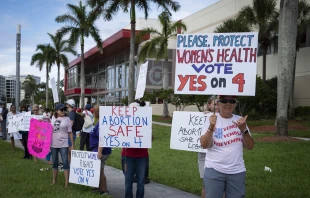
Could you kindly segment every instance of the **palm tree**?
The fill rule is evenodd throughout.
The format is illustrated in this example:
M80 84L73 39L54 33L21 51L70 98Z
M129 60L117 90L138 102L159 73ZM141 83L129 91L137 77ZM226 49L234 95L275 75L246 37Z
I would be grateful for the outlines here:
M37 47L36 51L40 50L41 51L37 53L32 56L30 65L33 66L35 63L37 67L38 67L40 71L43 69L44 63L46 67L46 81L45 85L46 99L46 109L48 106L48 88L49 72L51 71L51 67L53 63L54 63L53 58L55 55L53 48L49 45L51 44L45 45L38 44Z
M25 80L22 84L22 88L25 90L25 95L29 95L32 103L32 107L34 104L34 97L38 92L38 87L34 78L30 75L28 75Z
M310 5L304 0L300 0L298 4L298 21L297 28L296 47L296 51L298 52L300 48L300 46L303 41L302 39L304 38L303 36L306 32L307 26L309 25L310 21ZM295 57L293 73L292 90L290 96L290 101L289 116L292 117L293 117L294 111L294 90L295 80L296 64L297 54L296 52Z
M297 23L298 15L298 0L281 0L280 5L279 30L279 53L278 70L277 101L277 135L288 135L288 127L287 112L290 94L291 92L291 87L293 76L293 67L295 58L296 50Z
M137 36L137 41L147 35L152 35L152 39L144 43L139 53L138 58L138 62L143 62L148 57L154 57L158 60L163 59L165 60L163 68L164 69L163 76L163 88L164 90L168 89L169 83L169 78L168 74L169 70L168 65L168 42L169 38L174 37L177 35L178 30L186 31L187 28L184 22L180 21L175 22L171 22L171 17L169 12L165 11L158 16L161 27L161 32L153 28L145 28L141 30ZM167 100L164 100L163 111L163 117L167 117L169 113L168 110Z
M99 16L99 12L92 10L87 12L87 7L82 5L81 1L78 6L70 4L66 4L68 8L71 13L62 15L55 18L56 22L61 23L68 23L57 32L61 35L70 34L69 42L71 46L75 46L79 41L81 48L81 62L80 85L81 91L80 102L81 106L84 107L85 89L85 76L84 53L84 38L89 36L94 39L101 52L102 48L102 41L100 37L98 28L95 26L95 22Z
M136 6L140 10L144 10L145 19L147 19L150 8L150 3L154 3L158 5L158 7L162 7L163 9L167 11L170 9L174 11L178 11L181 7L179 3L173 0L88 0L89 5L94 8L98 11L99 10L103 14L105 19L111 20L114 15L120 10L127 13L130 9L130 20L131 28L130 47L129 67L128 90L128 104L132 103L134 100L134 83L135 77L134 79L135 69L134 65L135 47L136 17ZM108 4L106 9L104 9L104 4Z
M238 32L250 32L251 30L248 24L240 17L236 17L234 18L228 19L218 26L216 28L214 32L217 33L221 33Z
M49 33L48 34L52 41L53 49L55 50L55 54L54 61L56 62L58 71L57 78L57 88L59 97L60 99L60 90L59 92L60 86L60 65L62 64L65 68L69 66L68 58L67 57L64 53L70 53L74 55L78 54L77 53L69 44L69 41L67 40L63 40L63 35L59 34L53 35Z
M243 18L249 25L258 30L258 41L259 45L262 50L263 54L263 74L262 76L264 81L266 81L266 58L268 49L275 39L278 28L278 18L279 14L276 8L276 0L253 0L253 6L247 6L243 7L239 13L239 17Z

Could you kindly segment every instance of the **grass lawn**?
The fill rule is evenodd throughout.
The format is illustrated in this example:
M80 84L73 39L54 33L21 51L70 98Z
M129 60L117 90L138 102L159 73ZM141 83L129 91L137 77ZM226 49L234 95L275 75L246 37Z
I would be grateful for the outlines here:
M152 115L152 120L157 122L161 122L171 124L172 122L172 118L171 117L163 119L162 116L154 115Z
M247 170L247 178L246 182L247 192L247 197L282 197L308 197L310 194L310 142L302 141L298 142L280 142L274 143L260 142L256 142L253 150L249 151L245 150L244 157ZM63 189L64 179L63 174L60 172L57 186L51 186L52 176L51 171L39 171L40 168L49 167L45 162L39 161L35 164L33 160L24 160L20 158L23 156L22 150L18 150L14 153L11 152L10 144L0 141L1 154L0 155L0 197L49 197L53 198L58 197L96 197L99 196L90 192L89 187L71 184L68 189ZM149 150L150 156L150 179L154 181L196 194L200 194L201 186L201 181L199 177L197 161L197 153L174 150L170 149L170 127L154 125L153 136L154 134L153 148ZM121 149L115 149L106 164L121 169L120 156ZM254 139L266 136L271 136L272 134L253 134ZM264 172L264 166L270 167L272 172Z
M246 182L247 190L247 197L307 197L310 193L310 172L308 171L310 167L310 142L293 142L287 143L283 142L275 143L256 142L254 150L250 151L245 150L244 157L247 169L247 178ZM170 127L154 125L153 136L154 134L153 148L149 150L150 156L150 176L151 180L167 185L175 187L192 193L199 194L201 189L201 181L199 177L197 161L197 153L174 150L170 149ZM115 149L107 164L121 169L120 158L121 149ZM253 138L257 138L267 136L271 136L272 134L253 134ZM263 171L265 166L269 167L274 171L271 173Z

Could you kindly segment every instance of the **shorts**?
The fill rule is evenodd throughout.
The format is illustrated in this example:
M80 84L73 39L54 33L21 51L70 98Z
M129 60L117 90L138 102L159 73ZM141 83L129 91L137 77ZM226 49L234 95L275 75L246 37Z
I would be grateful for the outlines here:
M68 144L70 148L72 145L70 138L69 136L68 139ZM75 142L76 138L76 135L73 135L73 139Z
M198 155L198 165L200 178L202 179L204 178L205 162L205 158L206 154L201 152L199 152Z
M101 160L101 169L103 169L105 165L106 160L108 159L109 155L103 155L102 159Z

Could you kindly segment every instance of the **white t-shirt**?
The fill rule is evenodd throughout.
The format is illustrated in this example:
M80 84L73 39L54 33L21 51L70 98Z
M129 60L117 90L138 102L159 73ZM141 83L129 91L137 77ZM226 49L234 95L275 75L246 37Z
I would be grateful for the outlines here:
M235 174L240 173L246 171L243 158L243 138L242 134L237 125L232 122L233 121L237 122L237 120L241 117L237 115L233 115L233 117L228 119L220 117L219 113L216 113L217 117L216 127L215 131L213 135L213 144L211 148L207 149L206 154L205 163L205 167L214 169L219 172L227 174ZM209 120L207 118L202 131L207 131L210 124Z
M93 114L89 111L87 110L85 111L84 109L83 113L86 117L87 115L91 118L92 122L93 124L94 122L94 118ZM93 130L94 126L92 125L87 128L84 128L83 126L83 132L85 132L89 133ZM87 111L87 113L85 112Z

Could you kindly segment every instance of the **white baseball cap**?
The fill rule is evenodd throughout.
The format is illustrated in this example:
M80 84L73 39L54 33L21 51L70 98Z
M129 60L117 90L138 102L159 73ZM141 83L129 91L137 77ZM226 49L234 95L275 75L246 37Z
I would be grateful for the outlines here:
M75 101L72 99L70 99L65 102L65 103L70 105L71 107L75 107Z
M136 102L134 102L130 104L129 107L140 107L140 104Z

